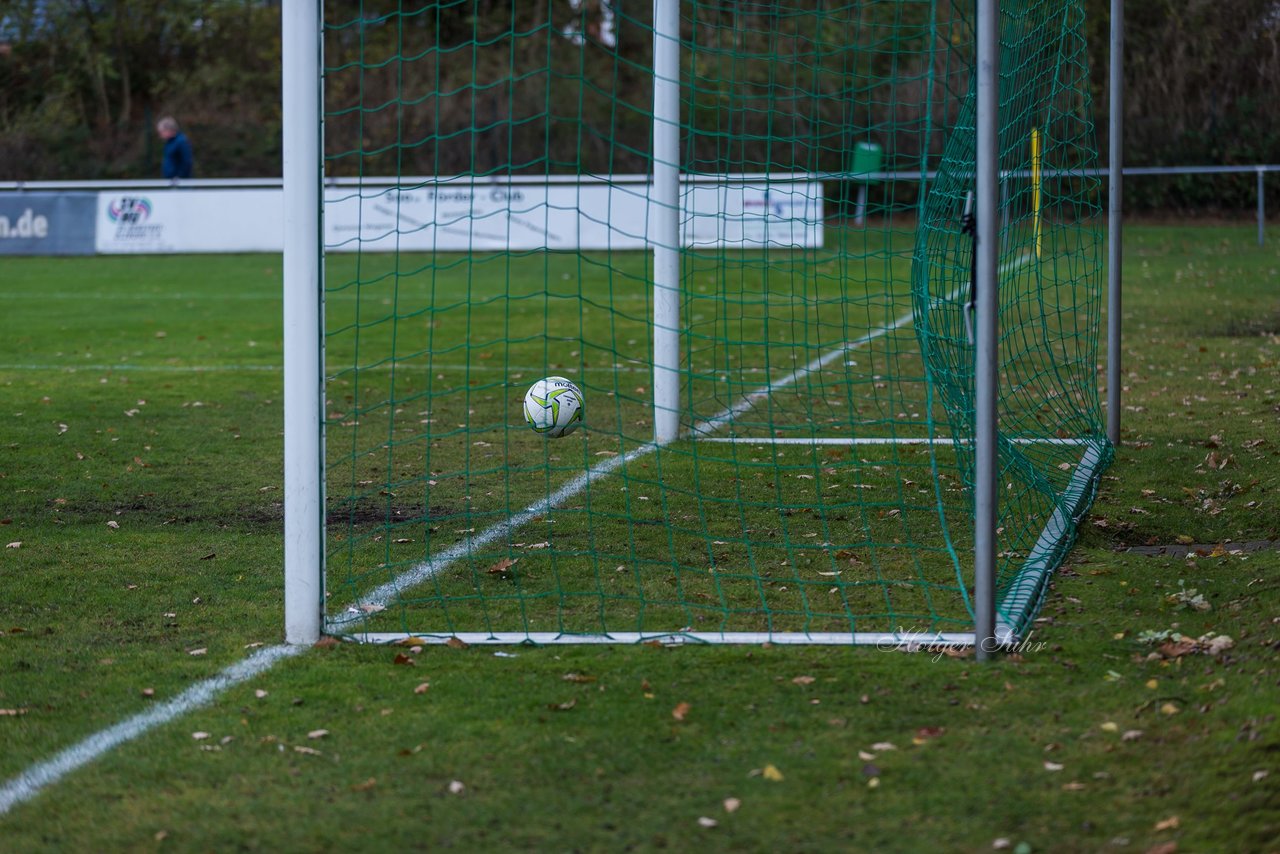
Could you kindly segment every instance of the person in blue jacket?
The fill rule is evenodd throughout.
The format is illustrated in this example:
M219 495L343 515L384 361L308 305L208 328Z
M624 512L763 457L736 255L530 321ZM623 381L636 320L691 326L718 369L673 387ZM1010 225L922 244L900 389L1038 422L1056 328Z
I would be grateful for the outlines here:
M164 142L162 167L164 179L184 179L193 177L193 156L191 144L179 127L175 119L171 117L164 117L157 122L156 131Z

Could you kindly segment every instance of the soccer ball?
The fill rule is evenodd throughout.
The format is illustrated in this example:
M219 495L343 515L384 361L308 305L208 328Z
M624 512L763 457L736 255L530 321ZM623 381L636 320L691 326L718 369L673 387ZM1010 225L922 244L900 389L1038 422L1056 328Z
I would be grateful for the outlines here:
M558 438L573 432L582 424L584 413L584 399L581 391L575 383L563 377L553 376L539 380L530 387L524 398L524 414L526 422L534 431L550 438Z

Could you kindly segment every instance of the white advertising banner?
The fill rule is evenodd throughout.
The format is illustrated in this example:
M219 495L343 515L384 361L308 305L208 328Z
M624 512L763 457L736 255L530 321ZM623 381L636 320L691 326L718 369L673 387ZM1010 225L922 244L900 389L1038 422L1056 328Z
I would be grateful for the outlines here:
M330 188L326 190L325 243L328 251L438 251L564 249L644 249L647 185L468 183L453 181L415 188Z
M750 248L767 246L809 248L820 248L823 243L823 190L820 182L757 183L737 183L729 176L721 182L685 184L682 195L682 242L685 247L732 246Z
M324 240L328 252L373 251L421 252L531 250L642 250L648 245L649 185L643 182L523 183L486 183L452 180L413 188L332 186L325 189ZM283 247L283 195L280 189L173 189L98 193L95 250L102 254L154 253L280 252ZM687 247L722 246L757 248L765 246L822 247L822 183L741 181L728 177L721 181L686 182L682 189L682 243Z
M648 244L648 183L494 184L450 182L413 189L353 189L345 194L331 190L326 193L325 240L328 251L362 250L441 251L563 249L644 249ZM742 182L727 178L722 182L686 182L682 189L682 241L685 246L734 246L756 248L766 246L822 247L823 196L821 182Z
M278 252L283 248L283 195L280 189L171 189L139 192L99 192L95 250L102 254L159 253Z

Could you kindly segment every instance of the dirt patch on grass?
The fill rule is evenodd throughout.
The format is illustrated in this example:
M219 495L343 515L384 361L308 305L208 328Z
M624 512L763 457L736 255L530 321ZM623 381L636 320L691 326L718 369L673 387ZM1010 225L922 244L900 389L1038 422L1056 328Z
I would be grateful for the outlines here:
M1221 337L1244 338L1280 335L1280 311L1256 316L1243 316L1230 318L1217 335Z
M330 511L326 518L326 526L333 529L349 526L362 528L397 525L418 521L425 522L447 518L457 515L459 510L445 506L428 507L424 513L423 507L391 506L375 502L361 502L353 505L341 506Z
M1153 557L1171 556L1176 557L1185 557L1192 554L1199 556L1213 556L1242 554L1272 550L1280 550L1280 540L1259 540L1243 542L1229 542L1213 544L1194 543L1188 544L1165 544L1146 546L1132 546L1125 549L1126 553L1138 554Z

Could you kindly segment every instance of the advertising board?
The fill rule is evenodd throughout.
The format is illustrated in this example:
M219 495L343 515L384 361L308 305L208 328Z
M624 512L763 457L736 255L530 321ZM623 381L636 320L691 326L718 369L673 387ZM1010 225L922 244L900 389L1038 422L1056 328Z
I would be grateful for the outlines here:
M324 243L327 252L416 252L570 250L642 250L654 242L648 197L650 186L646 182L518 183L451 179L418 186L333 186L325 188ZM283 247L283 193L277 188L244 189L164 189L141 191L118 190L97 194L95 251L105 254L280 252ZM822 245L822 185L817 182L741 181L727 177L720 181L687 182L682 188L682 243L686 246L731 246L750 249L766 246L818 247Z
M78 255L93 254L95 229L94 215L96 194L89 192L24 192L0 192L0 255Z

